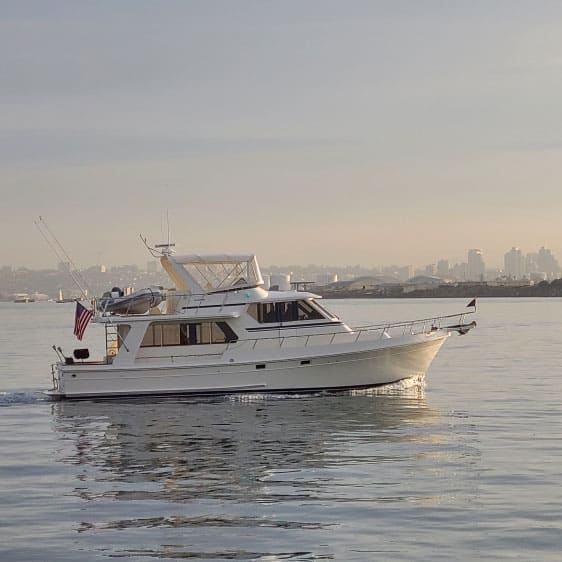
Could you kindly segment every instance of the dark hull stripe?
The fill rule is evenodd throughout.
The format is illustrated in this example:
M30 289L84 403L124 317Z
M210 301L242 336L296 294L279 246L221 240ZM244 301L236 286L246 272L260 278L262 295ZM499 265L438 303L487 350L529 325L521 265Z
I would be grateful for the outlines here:
M267 331L278 330L299 329L326 326L342 326L344 322L337 322L327 321L329 322L324 322L305 324L304 323L289 325L277 325L264 327L250 328L246 328L246 331L250 332ZM316 335L327 335L325 334L313 334Z

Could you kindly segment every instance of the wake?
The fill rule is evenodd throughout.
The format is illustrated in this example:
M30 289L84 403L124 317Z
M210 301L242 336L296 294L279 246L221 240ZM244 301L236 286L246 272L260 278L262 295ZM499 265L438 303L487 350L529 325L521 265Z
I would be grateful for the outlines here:
M35 391L23 390L19 391L0 391L0 407L46 402L50 399L40 391Z

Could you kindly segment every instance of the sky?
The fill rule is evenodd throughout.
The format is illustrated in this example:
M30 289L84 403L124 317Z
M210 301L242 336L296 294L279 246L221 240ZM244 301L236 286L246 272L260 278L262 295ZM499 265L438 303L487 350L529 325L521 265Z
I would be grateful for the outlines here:
M0 265L51 267L58 261L33 224L42 215L77 265L143 263L151 259L139 238L140 233L154 243L166 241L168 226L179 253L257 253L261 264L422 265L442 259L464 262L469 248L481 248L488 266L503 265L503 254L515 245L527 253L546 245L562 262L562 3L557 1L479 0L364 0L232 0L0 1L0 238Z

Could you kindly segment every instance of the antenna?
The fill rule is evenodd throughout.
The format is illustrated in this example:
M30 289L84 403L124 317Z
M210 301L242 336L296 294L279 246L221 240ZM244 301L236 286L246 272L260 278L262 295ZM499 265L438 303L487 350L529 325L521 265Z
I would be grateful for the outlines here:
M174 253L175 243L171 243L171 232L169 216L169 210L166 211L167 233L167 242L160 244L154 244L154 246L150 246L147 241L147 237L139 234L140 239L153 257L157 258L161 257L165 255L170 255ZM161 223L161 228L163 226Z
M170 227L169 215L169 211L167 208L166 212L167 228L167 246L170 247L170 238L171 234Z
M149 245L146 238L139 234L141 240L153 257L157 258L165 255L169 255L175 252L174 251L175 243L155 244L153 247Z
M38 216L38 221L33 222L45 240L60 262L64 263L63 255L66 261L70 265L66 267L72 279L79 289L84 299L88 299L88 286L85 280L72 260L64 248L51 230L42 216ZM73 270L69 267L72 266Z

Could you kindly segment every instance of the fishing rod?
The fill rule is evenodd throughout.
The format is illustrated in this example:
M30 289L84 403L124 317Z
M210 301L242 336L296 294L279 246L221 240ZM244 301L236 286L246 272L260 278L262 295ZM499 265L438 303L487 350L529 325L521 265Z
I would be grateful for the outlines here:
M80 292L84 300L88 300L88 292L91 292L86 281L62 245L46 223L42 216L38 216L38 221L33 221L40 233L60 262L65 264L69 274Z

